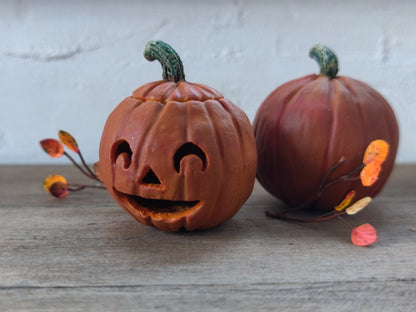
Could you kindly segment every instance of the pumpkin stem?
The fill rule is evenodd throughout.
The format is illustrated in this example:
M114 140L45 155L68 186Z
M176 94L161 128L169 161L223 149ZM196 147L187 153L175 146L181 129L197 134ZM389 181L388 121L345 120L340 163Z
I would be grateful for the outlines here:
M158 40L148 42L144 50L143 54L146 59L150 61L158 60L161 63L163 71L163 79L168 81L172 81L176 82L185 80L185 76L182 62L179 56L173 48L169 45L162 41Z
M328 76L330 79L335 78L338 71L338 61L335 53L325 46L320 44L316 44L311 48L309 52L309 56L317 62L320 68L320 75Z

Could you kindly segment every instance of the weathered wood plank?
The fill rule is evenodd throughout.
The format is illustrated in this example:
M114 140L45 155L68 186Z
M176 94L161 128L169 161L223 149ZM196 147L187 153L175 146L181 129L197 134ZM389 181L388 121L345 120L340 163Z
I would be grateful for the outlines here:
M414 311L415 295L414 288L410 282L387 281L383 282L309 283L299 284L295 283L281 284L239 284L217 285L212 284L204 285L165 285L114 287L38 288L8 289L3 291L3 306L13 311L150 311L250 311L355 311L377 312L382 311Z
M397 166L392 177L382 194L365 211L349 219L355 224L369 222L377 228L380 240L369 249L353 246L349 240L349 229L338 221L316 224L299 224L267 219L263 211L275 209L281 204L257 185L251 197L238 214L227 223L208 231L188 233L167 233L138 223L116 205L105 191L91 190L73 194L64 201L60 201L46 194L42 186L42 179L51 173L62 173L73 182L83 180L72 167L14 166L0 166L0 305L10 311L22 310L45 311L45 306L54 311L75 310L133 310L143 308L179 311L252 310L273 310L276 306L280 312L286 307L299 311L363 310L368 311L411 311L416 304L416 233L410 230L416 226L416 166Z

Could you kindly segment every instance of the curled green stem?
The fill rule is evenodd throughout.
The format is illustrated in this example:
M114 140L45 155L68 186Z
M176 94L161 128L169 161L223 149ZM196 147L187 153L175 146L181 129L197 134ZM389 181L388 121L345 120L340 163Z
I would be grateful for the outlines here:
M335 53L325 46L320 44L316 44L311 48L309 52L309 56L317 62L320 68L320 75L328 76L331 79L336 77L338 70L338 61Z
M162 66L163 72L163 79L168 81L172 81L176 82L185 80L185 76L182 62L179 56L173 48L169 45L164 42L159 40L149 41L146 46L144 50L143 54L146 59L150 61L158 60Z

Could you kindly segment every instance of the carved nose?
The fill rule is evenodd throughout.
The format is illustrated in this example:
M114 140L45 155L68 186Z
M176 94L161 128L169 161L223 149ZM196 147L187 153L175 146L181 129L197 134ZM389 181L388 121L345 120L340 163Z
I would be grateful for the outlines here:
M141 184L147 184L160 185L161 183L159 179L151 168L149 168L147 172L144 176L141 181Z

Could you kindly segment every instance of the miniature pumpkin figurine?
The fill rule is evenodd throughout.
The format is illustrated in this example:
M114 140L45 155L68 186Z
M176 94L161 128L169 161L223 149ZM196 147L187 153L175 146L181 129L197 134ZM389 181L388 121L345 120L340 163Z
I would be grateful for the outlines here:
M186 81L181 60L176 52L168 45L161 41L149 41L143 53L148 61L159 60L163 69L163 80L148 83L140 87L118 105L109 116L104 127L100 144L100 175L108 191L119 205L140 222L167 231L205 229L218 225L235 215L252 192L256 173L257 157L254 134L250 123L245 113L216 90L207 86Z
M337 76L338 64L335 54L325 46L317 45L310 50L310 56L319 63L321 71L319 75L313 74L285 83L273 91L264 101L258 110L254 121L254 125L258 154L258 165L257 178L266 190L292 207L314 207L321 210L332 210L353 189L355 193L354 201L367 196L373 197L380 192L393 168L399 140L399 128L394 114L388 103L379 93L363 82L344 76ZM372 141L385 142L390 148L382 167L374 167L379 175L377 181L363 184L359 178L360 171L355 168L362 168L364 152ZM348 177L331 183L341 176ZM351 176L356 171L356 176Z

